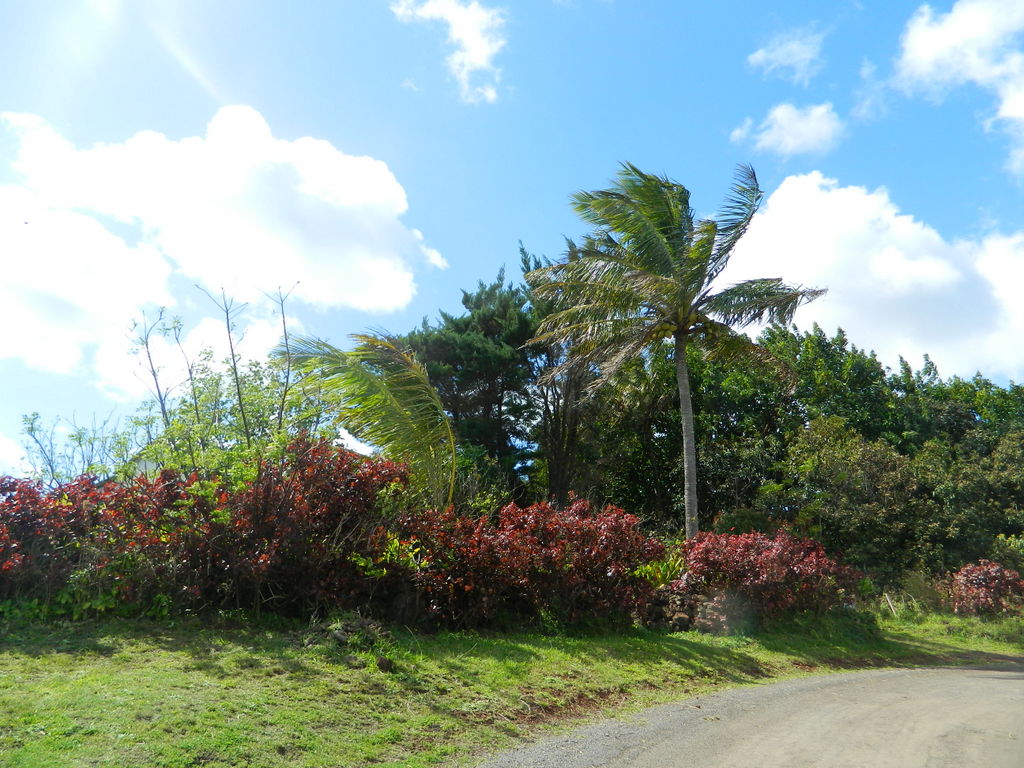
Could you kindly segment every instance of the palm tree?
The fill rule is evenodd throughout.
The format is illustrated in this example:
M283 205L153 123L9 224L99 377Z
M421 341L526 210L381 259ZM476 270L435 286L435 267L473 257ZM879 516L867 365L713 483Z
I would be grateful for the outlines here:
M686 537L698 532L694 430L686 350L691 343L715 358L774 362L768 352L734 329L760 322L790 323L798 306L823 294L825 290L786 285L780 277L749 280L719 289L717 280L764 197L751 166L738 166L736 181L717 220L695 220L688 189L665 177L646 174L631 164L623 165L611 189L574 194L574 210L595 230L579 247L570 241L566 260L528 273L527 278L537 295L555 299L557 310L543 320L534 341L559 341L571 349L565 368L597 368L595 387L608 381L622 365L668 339L673 341L682 426Z
M320 339L304 337L292 338L274 350L278 357L287 357L308 382L314 382L339 400L338 423L355 437L408 464L412 481L419 486L427 503L444 508L452 503L456 465L456 444L451 422L423 366L392 336L381 333L352 335L357 345L348 353Z

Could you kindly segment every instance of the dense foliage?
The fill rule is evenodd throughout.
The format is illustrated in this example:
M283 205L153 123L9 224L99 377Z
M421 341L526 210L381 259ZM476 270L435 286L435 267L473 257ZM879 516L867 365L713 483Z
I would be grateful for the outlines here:
M660 557L665 552L662 543L641 533L638 518L611 506L596 512L587 501L576 500L563 511L542 502L524 509L509 503L493 520L487 516L471 518L450 510L419 513L405 517L402 531L416 540L422 560L414 581L425 592L429 614L453 626L480 625L496 621L547 618L570 621L629 616L651 590L648 581L636 573L637 568Z
M682 578L673 585L674 589L685 594L706 596L708 600L698 621L698 627L718 629L735 624L745 612L754 621L765 622L796 611L811 611L820 613L851 599L858 576L857 572L829 557L822 546L813 540L797 538L783 531L771 536L760 533L736 534L718 534L703 532L683 543L683 552L686 568Z
M391 518L388 491L396 491L404 481L402 469L389 461L367 459L323 442L296 441L278 464L264 464L255 479L234 490L167 470L152 478L140 477L124 483L85 476L51 492L36 482L3 478L0 487L0 605L35 604L44 612L82 616L112 611L159 614L175 609L228 606L303 615L323 609L360 607L414 623L424 621L456 626L547 620L564 622L630 617L648 594L651 586L636 570L664 554L663 544L639 531L639 519L612 506L598 511L579 499L563 510L541 503L524 509L510 503L493 518L463 516L450 507Z
M439 323L431 324L426 321L407 335L406 341L418 358L424 361L429 377L450 417L465 454L485 473L492 466L492 476L520 499L523 480L521 472L527 453L525 447L533 406L527 391L532 375L530 355L524 346L534 333L535 323L528 309L528 297L522 286L506 284L503 270L492 284L480 283L475 292L463 291L462 304L467 312L459 317L441 311Z
M262 464L255 479L235 488L166 470L151 478L140 476L124 483L83 476L52 491L28 481L0 478L0 600L36 601L49 609L79 615L122 608L158 613L172 607L243 607L303 614L322 606L348 605L364 598L368 585L359 564L373 560L380 548L380 495L404 477L401 468L386 460L369 460L326 443L299 440L289 446L281 462Z

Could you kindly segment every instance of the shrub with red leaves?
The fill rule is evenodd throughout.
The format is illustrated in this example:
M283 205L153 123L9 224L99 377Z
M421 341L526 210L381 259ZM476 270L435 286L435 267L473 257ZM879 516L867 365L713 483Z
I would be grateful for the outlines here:
M954 613L961 615L980 615L1017 614L1024 613L1024 580L1017 571L1004 568L1001 564L983 559L976 563L965 565L951 577L950 594Z
M261 466L257 481L230 493L208 482L169 471L119 484L84 476L51 492L30 481L0 478L0 599L36 599L45 604L58 598L77 614L129 604L147 607L157 598L181 605L231 605L300 613L324 604L346 605L369 589L354 556L371 557L380 545L377 497L384 487L404 480L404 470L393 462L368 459L327 443L296 440L280 462Z
M452 510L432 510L402 519L403 534L415 540L420 548L421 566L413 578L425 595L428 610L433 618L451 626L477 626L504 620L533 620L546 614L573 623L589 618L629 615L648 595L651 587L645 579L632 575L638 566L663 556L663 544L639 531L639 518L610 506L596 513L586 501L578 500L562 511L544 502L523 509L512 503L499 511L497 518L461 516Z
M258 479L241 492L224 499L230 518L232 547L226 554L234 583L233 588L243 605L250 603L288 611L309 610L321 605L339 606L350 605L364 593L367 586L353 555L373 558L379 545L380 526L384 523L377 509L378 494L387 486L405 481L405 469L391 461L367 459L353 452L322 442L298 441L290 447L286 463L264 467Z
M763 533L731 534L700 533L683 544L686 570L682 578L673 584L674 589L688 594L705 596L707 607L697 628L726 629L739 606L756 621L765 622L787 613L806 610L821 612L842 603L855 585L858 574L852 568L838 563L827 555L821 545L813 540L796 538L783 530L772 536Z
M89 496L93 491L93 479L83 477L65 487L60 493L47 491L37 482L0 476L0 600L22 596L25 587L31 587L32 594L47 599L63 587L80 555L81 542L90 529L94 510L88 506L76 503L77 498Z

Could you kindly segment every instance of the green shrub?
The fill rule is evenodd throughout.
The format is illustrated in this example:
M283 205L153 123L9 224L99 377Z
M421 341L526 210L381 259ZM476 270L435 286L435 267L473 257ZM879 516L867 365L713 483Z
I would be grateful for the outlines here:
M1009 535L999 534L993 543L990 553L989 559L1019 573L1024 573L1024 535Z
M685 566L685 562L678 543L674 546L670 543L666 548L665 556L656 560L641 565L634 571L635 575L647 580L655 589L679 579Z
M934 611L941 609L946 604L947 587L941 580L921 571L911 571L904 574L900 582L900 588L903 594L923 610Z

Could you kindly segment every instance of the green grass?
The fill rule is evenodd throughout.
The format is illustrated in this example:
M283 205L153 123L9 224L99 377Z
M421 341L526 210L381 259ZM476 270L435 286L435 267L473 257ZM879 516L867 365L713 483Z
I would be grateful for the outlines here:
M1019 621L987 622L917 615L885 620L881 636L850 619L802 620L748 637L711 637L690 633L670 635L640 630L576 636L395 633L370 647L342 645L325 634L312 638L298 626L281 628L117 620L61 624L0 620L0 767L285 766L419 766L472 764L485 751L509 746L542 728L729 686L812 672L868 666L958 662L1024 655L1024 629ZM377 668L381 655L395 663L390 673Z

